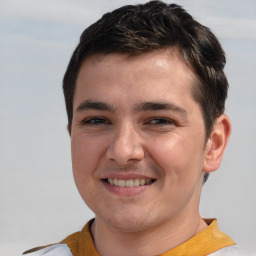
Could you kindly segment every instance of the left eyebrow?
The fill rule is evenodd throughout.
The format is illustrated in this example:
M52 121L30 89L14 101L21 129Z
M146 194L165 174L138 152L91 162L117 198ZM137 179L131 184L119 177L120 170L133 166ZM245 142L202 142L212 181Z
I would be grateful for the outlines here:
M185 109L178 106L174 104L167 102L169 103L163 102L144 102L136 105L134 109L135 109L136 112L145 111L149 111L166 110L172 110L172 111L180 113L185 116L187 115L187 111Z
M114 112L114 108L109 104L103 102L97 101L85 100L77 107L76 112L81 112L85 110L98 110L105 111Z

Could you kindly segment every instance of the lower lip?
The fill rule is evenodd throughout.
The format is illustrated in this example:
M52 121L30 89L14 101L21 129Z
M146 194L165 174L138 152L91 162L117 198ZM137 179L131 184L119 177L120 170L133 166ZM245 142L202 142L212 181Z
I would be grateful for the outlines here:
M152 184L148 185L139 186L131 187L123 187L112 185L104 181L102 181L102 182L107 189L109 191L115 194L125 196L134 196L139 194L150 188Z

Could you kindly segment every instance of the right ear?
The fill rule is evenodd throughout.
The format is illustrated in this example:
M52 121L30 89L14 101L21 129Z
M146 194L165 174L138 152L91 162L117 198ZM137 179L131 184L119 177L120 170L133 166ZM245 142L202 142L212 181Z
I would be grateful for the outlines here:
M222 114L219 118L218 117L214 125L213 130L207 142L205 152L204 163L203 168L204 172L208 173L217 170L222 160L223 155L227 145L228 140L230 136L231 130L231 124L230 120L227 115Z

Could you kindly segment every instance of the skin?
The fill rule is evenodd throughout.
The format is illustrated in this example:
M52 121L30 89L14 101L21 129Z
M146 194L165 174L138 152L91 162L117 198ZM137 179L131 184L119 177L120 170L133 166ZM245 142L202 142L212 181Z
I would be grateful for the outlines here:
M95 221L91 230L96 248L100 255L141 255L157 255L173 248L195 235L207 226L201 217L198 210L204 172L210 172L218 169L230 132L230 123L228 117L223 115L217 119L210 137L205 144L205 129L202 113L198 104L192 97L192 84L196 81L193 73L176 52L158 50L135 57L130 57L120 54L94 55L86 59L81 67L78 75L73 104L73 120L71 130L71 141L73 172L77 187L83 199L95 214ZM125 180L137 178L146 178L154 180L153 184L129 188L121 188L105 183L106 178L116 178Z

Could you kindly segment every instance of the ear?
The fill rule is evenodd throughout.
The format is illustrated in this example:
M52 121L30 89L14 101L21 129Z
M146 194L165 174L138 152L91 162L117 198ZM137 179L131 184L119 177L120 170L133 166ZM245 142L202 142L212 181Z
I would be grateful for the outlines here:
M203 171L208 173L217 170L221 163L231 132L231 123L229 118L225 115L220 115L222 116L218 117L213 127L212 133L211 134L207 141L205 149L205 154L204 158Z

